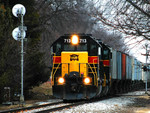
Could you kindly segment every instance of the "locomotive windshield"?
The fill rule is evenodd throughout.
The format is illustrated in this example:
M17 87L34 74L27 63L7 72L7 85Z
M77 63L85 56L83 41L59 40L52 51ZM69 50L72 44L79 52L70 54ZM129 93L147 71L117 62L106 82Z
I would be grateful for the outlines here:
M66 37L64 37L56 41L53 45L53 53L57 54L56 55L56 56L60 56L62 51L88 51L89 56L97 56L98 52L98 45L95 41L90 38L86 37L80 37L79 44L77 45L73 45L71 42L70 38Z
M62 50L67 51L87 51L87 44L80 44L77 46L76 46L69 44L64 44L64 49Z
M57 55L55 56L60 56L62 51L88 51L87 44L81 44L77 46L76 46L69 44L56 43L53 47L53 52Z

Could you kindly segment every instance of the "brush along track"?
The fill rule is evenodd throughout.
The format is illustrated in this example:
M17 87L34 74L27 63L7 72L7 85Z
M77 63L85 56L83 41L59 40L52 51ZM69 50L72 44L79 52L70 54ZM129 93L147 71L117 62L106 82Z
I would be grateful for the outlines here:
M8 110L2 111L0 111L0 113L21 113L19 112L26 113L30 113L28 112L32 113L36 113L34 112L39 113L44 113L51 112L64 109L72 107L86 103L84 102L86 101L81 101L73 103L69 102L71 103L65 103L62 101L58 102L52 103L42 105L27 107L26 107L15 109Z
M29 107L25 107L14 109L7 110L1 111L0 112L1 113L13 113L22 112L31 111L37 109L43 108L49 106L55 106L56 105L63 104L63 101L59 101L61 102L55 102L47 104L39 105L37 105Z
M65 109L68 108L73 107L87 103L90 103L103 100L106 99L113 98L112 96L110 97L103 97L95 99L88 100L76 101L77 102L69 101L68 103L66 102L64 103L63 101L55 102L47 104L40 105L28 107L26 107L15 109L8 110L2 111L0 111L0 113L16 113L20 112L25 113L30 113L28 112L32 113L36 113L34 112L39 113L43 113L52 112Z

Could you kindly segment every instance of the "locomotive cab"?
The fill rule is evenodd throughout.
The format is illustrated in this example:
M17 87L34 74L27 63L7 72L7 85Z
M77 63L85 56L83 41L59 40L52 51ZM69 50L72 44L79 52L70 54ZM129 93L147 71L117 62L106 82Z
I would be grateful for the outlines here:
M102 49L101 45L88 35L65 35L63 36L62 36L53 43L51 47L52 55L52 61L53 67L52 65L51 79L53 94L55 97L67 100L71 100L82 99L92 98L101 93L102 88L102 84L101 80L102 72L100 71L100 67L102 67L100 63L101 57L102 59L101 53L101 49Z

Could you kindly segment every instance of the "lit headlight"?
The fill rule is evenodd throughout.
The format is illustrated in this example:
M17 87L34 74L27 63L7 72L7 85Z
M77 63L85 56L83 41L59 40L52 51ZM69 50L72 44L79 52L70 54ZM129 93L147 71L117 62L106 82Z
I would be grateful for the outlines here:
M89 77L85 77L87 78L84 78L84 84L87 84L85 85L90 84L91 81Z
M63 84L65 82L64 78L60 77L59 79L58 77L58 82L59 84Z
M73 45L77 45L79 42L79 37L77 35L73 35L71 38L71 42Z

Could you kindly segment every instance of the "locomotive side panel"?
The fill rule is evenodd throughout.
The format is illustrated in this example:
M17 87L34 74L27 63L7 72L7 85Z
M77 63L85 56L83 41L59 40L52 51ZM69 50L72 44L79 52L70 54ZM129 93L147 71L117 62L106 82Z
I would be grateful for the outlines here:
M130 56L126 55L126 79L131 80L132 78L132 61L131 63L132 59Z
M135 58L132 58L132 81L137 80L137 76L136 78L137 74L137 63Z
M118 80L121 80L122 78L122 59L121 52L117 52L117 76Z
M112 79L117 79L117 51L116 50L112 50L112 54L111 65L111 73Z
M123 52L122 54L122 80L125 80L126 78L126 56Z
M142 66L140 62L141 61L137 61L137 67L138 69L137 74L137 78L139 81L142 80L142 76L141 78L142 72Z
M129 64L130 66L129 61L129 57L130 56L126 55L126 79L129 79Z
M134 74L134 80L138 80L138 75L137 77L138 73L138 66L137 59L134 59L134 71L135 69Z
M129 67L128 66L129 69L129 79L132 80L132 57L129 57L129 61L128 59L129 63L128 61Z

